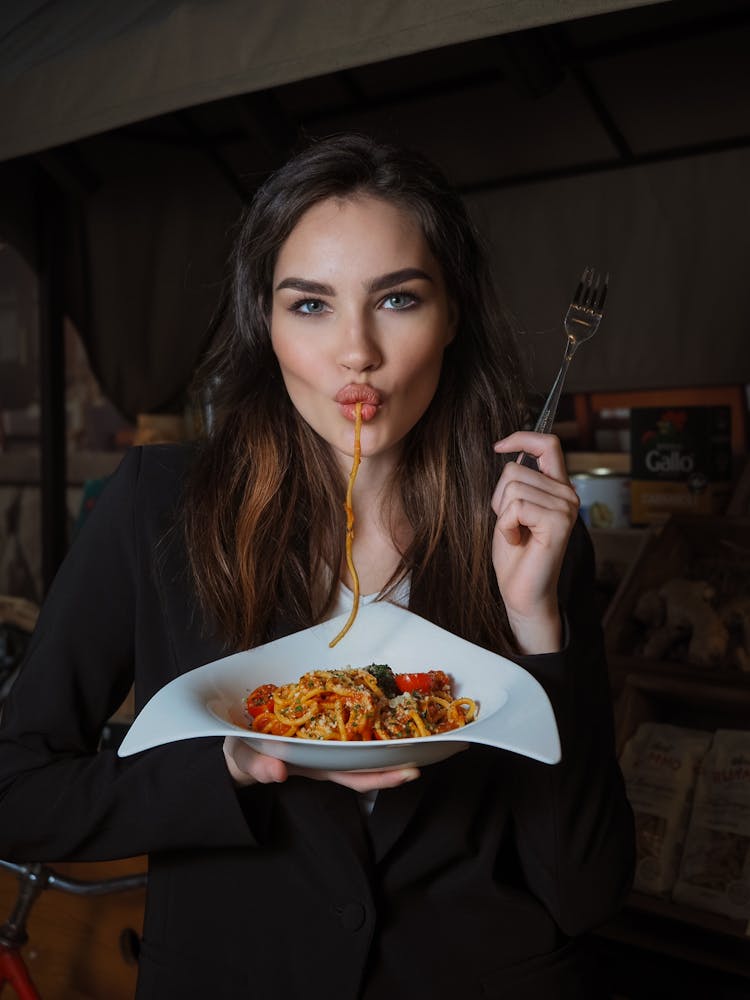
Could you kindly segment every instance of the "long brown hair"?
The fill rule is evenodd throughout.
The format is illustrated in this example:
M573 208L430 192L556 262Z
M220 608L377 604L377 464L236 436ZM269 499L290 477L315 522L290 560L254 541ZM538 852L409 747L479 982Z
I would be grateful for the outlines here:
M318 621L334 603L344 545L344 482L327 443L298 415L287 394L270 341L272 279L278 252L307 208L327 198L365 194L387 200L414 216L441 268L449 297L459 314L458 334L447 348L437 392L425 413L408 435L391 486L413 530L413 538L388 589L407 573L411 575L411 609L469 640L504 652L511 648L510 635L490 556L494 517L489 503L502 461L493 454L492 442L522 425L524 389L514 336L496 297L485 253L462 203L436 168L418 154L383 145L356 134L319 140L287 163L262 186L242 219L233 254L231 285L224 324L199 374L199 382L210 394L215 419L210 433L199 448L185 489L184 523L193 578L201 604L230 648L245 648L268 640L280 618L290 627L305 627Z

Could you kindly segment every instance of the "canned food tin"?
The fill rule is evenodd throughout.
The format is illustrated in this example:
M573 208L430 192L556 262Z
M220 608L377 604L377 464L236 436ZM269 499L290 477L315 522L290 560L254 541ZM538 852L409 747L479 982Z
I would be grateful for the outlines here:
M607 472L597 473L573 474L571 481L580 499L580 514L588 527L597 529L608 528L626 528L630 526L630 481L628 477Z

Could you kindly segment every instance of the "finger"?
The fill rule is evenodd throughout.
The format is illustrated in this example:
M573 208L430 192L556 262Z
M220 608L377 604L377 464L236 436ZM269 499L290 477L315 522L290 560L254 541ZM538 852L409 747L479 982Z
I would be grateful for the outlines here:
M278 759L265 755L259 754L255 754L256 759L251 772L258 782L264 783L284 782L288 776L288 769L285 763Z
M540 472L554 479L561 481L567 481L568 477L561 446L557 436L549 434L541 434L531 431L518 431L496 442L493 447L496 453L505 454L523 452L536 458Z
M363 771L350 771L322 770L303 768L294 768L289 773L317 780L335 782L358 792L365 792L396 787L419 777L421 772L415 767L404 767L391 770Z
M516 496L516 491L524 487L536 490L541 494L552 496L576 506L578 505L578 495L569 481L561 481L516 463L508 463L504 469L495 487L491 501L492 506L496 513L502 504L502 497L507 493Z
M285 781L288 775L287 768L283 761L255 752L244 740L234 737L228 737L224 742L224 754L228 769L235 782L244 785L255 783L269 783Z
M511 546L519 544L528 537L524 529L529 532L535 541L547 547L551 547L562 540L567 540L575 518L574 512L569 505L545 506L533 499L519 497L513 500L501 510L497 517L496 528Z
M505 507L506 499L529 494L522 491L534 489L540 498L545 495L571 505L577 510L579 505L578 495L569 480L561 481L516 463L507 463L496 485L491 501L492 508L497 515L504 505Z
M521 484L509 484L504 492L496 512L498 518L505 517L512 511L517 515L521 524L531 528L531 523L526 523L532 515L528 512L533 511L535 519L537 512L542 520L544 516L560 516L566 525L572 524L578 513L577 496L574 503L571 499L556 496L541 490Z
M417 779L420 775L419 769L413 767L408 768L402 768L392 771L368 772L339 772L331 778L343 785L361 793L369 791L393 788Z

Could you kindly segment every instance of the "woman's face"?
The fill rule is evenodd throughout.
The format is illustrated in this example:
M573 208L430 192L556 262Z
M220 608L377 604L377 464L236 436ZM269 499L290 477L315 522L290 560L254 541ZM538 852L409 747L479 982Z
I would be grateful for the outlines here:
M420 228L407 212L373 196L362 196L343 199L327 199L306 211L280 250L274 273L271 325L271 340L292 403L304 419L333 447L345 469L351 464L356 401L362 401L362 456L396 460L404 437L426 410L437 388L445 348L454 336L455 322L439 265L430 252Z

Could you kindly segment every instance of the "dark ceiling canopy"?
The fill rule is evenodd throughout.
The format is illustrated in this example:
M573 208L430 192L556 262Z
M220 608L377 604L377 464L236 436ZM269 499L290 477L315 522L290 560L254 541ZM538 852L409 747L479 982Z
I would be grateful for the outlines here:
M59 195L57 217L65 229L65 306L86 340L92 364L107 393L126 414L179 407L219 296L234 219L265 176L305 139L351 128L416 147L436 161L465 196L496 250L498 274L524 330L545 331L572 278L588 261L615 269L609 340L575 365L570 386L606 388L680 380L750 378L736 348L705 366L679 350L682 373L670 369L669 346L654 354L652 334L629 313L633 296L617 297L641 287L648 254L658 254L657 267L672 280L661 291L671 301L696 286L695 273L731 273L735 262L748 256L743 234L750 229L737 207L750 133L750 4L736 0L683 0L660 3L607 0L441 1L438 19L429 0L337 0L324 4L302 0L139 0L129 5L78 0L63 4L27 2L27 18L11 22L7 6L0 15L0 109L6 124L0 136L4 198L2 231L32 259L39 249L38 178ZM661 344L700 338L705 301L679 316L665 303L657 311ZM535 350L535 378L543 385L557 361L557 350ZM724 334L746 324L738 300L718 319ZM716 238L730 261L720 266L711 245ZM618 321L630 351L617 353ZM45 19L67 16L56 36Z

